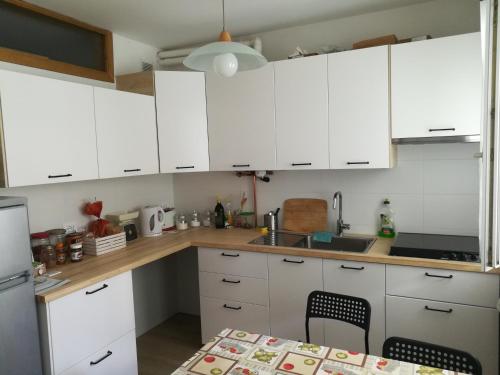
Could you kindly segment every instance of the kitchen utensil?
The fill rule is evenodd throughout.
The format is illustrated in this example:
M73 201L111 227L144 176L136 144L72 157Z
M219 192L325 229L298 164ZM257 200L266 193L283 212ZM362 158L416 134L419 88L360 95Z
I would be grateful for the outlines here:
M278 208L275 212L271 211L264 215L264 224L268 229L269 231L273 231L278 230L278 218L277 214L279 213L280 208Z
M159 206L147 206L142 208L140 213L141 221L141 228L143 236L148 237L158 236L162 234L162 228L164 220L164 213L163 209Z
M297 232L302 232L306 233L322 231L326 231L328 227L327 204L326 200L320 199L289 199L284 202L283 207L284 211L283 218L283 225L282 229Z

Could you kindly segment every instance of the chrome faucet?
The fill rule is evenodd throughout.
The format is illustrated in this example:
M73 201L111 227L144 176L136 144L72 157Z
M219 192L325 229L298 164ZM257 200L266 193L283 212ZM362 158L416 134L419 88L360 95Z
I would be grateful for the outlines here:
M333 200L333 209L336 209L337 205L337 200L338 202L338 213L337 224L337 228L336 232L337 236L342 236L344 230L348 230L351 228L350 224L344 224L342 216L342 195L341 191L338 191L334 193Z

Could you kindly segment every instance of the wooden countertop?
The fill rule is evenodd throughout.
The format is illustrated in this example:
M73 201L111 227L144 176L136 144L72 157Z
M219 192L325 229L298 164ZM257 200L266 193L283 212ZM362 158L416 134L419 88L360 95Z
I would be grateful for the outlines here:
M194 246L257 252L346 260L446 269L475 272L481 272L481 265L454 261L388 256L392 239L378 238L367 253L358 253L304 249L248 244L262 234L253 230L237 229L219 230L208 228L197 228L173 234L164 234L158 237L148 238L140 238L128 244L126 248L100 256L93 256L85 255L82 262L63 265L53 269L63 271L55 277L63 279L70 279L69 283L55 289L37 294L38 301L44 303L54 300L103 280L144 265L189 247Z

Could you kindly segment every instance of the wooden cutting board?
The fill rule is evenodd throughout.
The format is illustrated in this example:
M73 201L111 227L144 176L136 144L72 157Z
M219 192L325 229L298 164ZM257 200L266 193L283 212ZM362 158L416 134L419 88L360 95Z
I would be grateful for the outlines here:
M307 232L324 231L328 229L327 203L326 200L320 199L287 199L283 205L283 229L296 232Z

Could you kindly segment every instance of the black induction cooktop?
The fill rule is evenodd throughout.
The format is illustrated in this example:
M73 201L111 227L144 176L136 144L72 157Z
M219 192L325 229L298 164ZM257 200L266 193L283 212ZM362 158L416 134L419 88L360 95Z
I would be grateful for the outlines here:
M478 237L470 236L445 235L437 234L407 233L398 233L396 238L391 248L389 255L396 256L450 260L469 262L479 262L479 241Z

